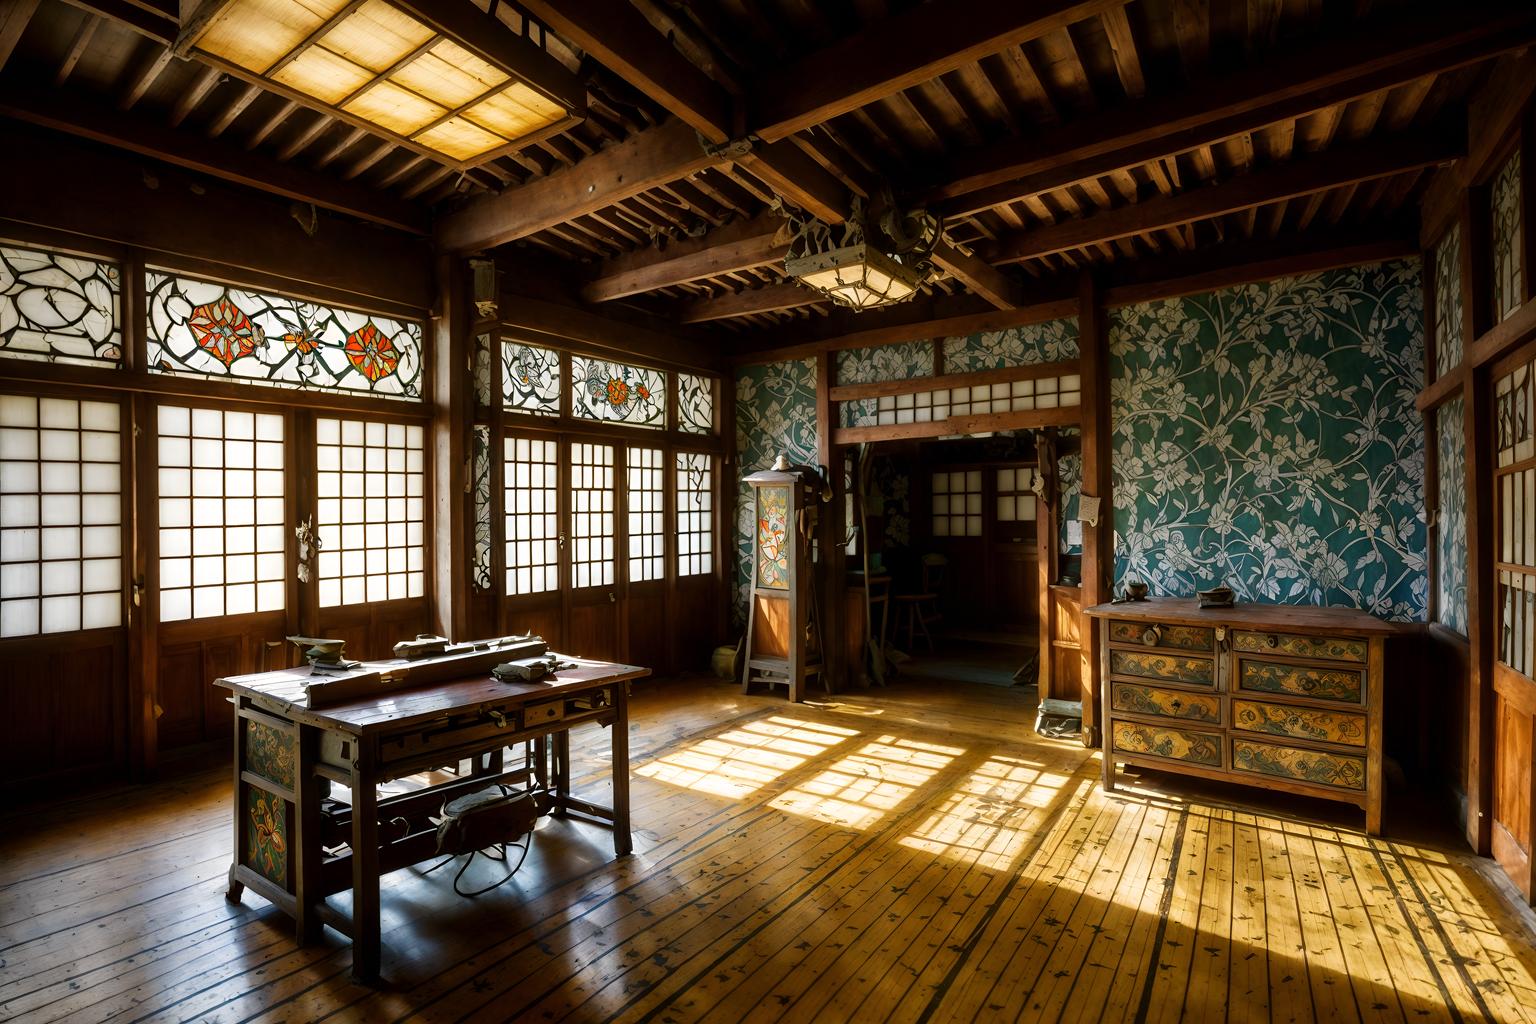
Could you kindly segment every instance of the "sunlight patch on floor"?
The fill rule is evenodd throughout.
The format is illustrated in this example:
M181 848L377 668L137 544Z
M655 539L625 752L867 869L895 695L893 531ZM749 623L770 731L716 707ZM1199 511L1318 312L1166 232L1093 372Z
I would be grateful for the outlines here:
M901 739L887 735L865 745L806 782L769 801L769 806L821 821L862 829L869 827L898 805L955 758L964 753L964 749Z
M635 768L634 774L676 786L727 798L742 798L858 733L854 731L782 716L756 720L696 742Z
M1068 776L1043 772L1036 765L1016 758L994 756L985 762L942 799L934 813L911 834L898 840L903 846L975 861L979 866L995 868L1009 867L1023 842L1038 826L1038 820L1029 812L1048 806L1068 780Z

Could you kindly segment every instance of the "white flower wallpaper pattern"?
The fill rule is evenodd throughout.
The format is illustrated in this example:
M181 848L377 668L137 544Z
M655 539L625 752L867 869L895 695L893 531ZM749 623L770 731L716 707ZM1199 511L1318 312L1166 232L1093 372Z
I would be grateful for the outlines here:
M1464 422L1465 399L1459 395L1436 409L1438 506L1437 567L1437 621L1465 636L1468 628L1467 581L1467 535L1465 509L1466 452Z

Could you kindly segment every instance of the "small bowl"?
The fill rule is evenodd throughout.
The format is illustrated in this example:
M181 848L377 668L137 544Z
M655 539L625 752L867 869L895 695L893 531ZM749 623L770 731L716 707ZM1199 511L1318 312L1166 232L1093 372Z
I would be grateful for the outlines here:
M1141 601L1146 599L1149 591L1149 587L1147 583L1142 581L1127 582L1124 587L1125 594L1131 601Z

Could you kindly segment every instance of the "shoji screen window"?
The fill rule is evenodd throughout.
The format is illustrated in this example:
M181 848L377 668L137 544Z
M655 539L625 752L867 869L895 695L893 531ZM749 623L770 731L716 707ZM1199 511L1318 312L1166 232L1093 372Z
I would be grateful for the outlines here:
M1036 496L1031 488L1033 477L1032 469L1005 468L996 470L996 518L999 523L1010 523L1035 522L1037 515Z
M122 562L121 553L120 407L115 403L5 394L0 397L0 638L119 626L121 622Z
M160 619L166 621L282 610L285 604L284 425L281 415L162 405L158 413L159 561Z
M712 457L708 454L679 452L676 456L677 572L680 577L707 574L713 571Z
M577 588L612 585L615 576L614 447L609 445L574 441L570 446L571 585Z
M517 437L504 438L504 510L507 595L521 595L551 592L559 589L558 512L558 447L556 441Z
M319 602L321 607L422 597L424 593L424 468L423 429L418 425L321 418L316 419L319 559Z
M982 535L982 479L980 470L933 473L932 478L932 513L933 535L937 537L978 537Z
M664 575L664 484L663 451L652 448L630 447L626 449L627 491L627 534L629 583L660 580Z

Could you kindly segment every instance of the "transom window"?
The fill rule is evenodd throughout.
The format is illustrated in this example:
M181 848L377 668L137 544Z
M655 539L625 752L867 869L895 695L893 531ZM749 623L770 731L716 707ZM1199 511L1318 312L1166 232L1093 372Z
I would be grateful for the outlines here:
M319 559L319 602L321 607L420 597L424 595L424 506L423 431L421 426L346 419L316 419Z
M571 375L572 412L577 418L657 429L665 427L666 382L664 374L658 370L572 355L570 359Z
M59 252L0 244L0 356L32 360L100 366L120 366L122 351L119 315L121 276L117 264Z

